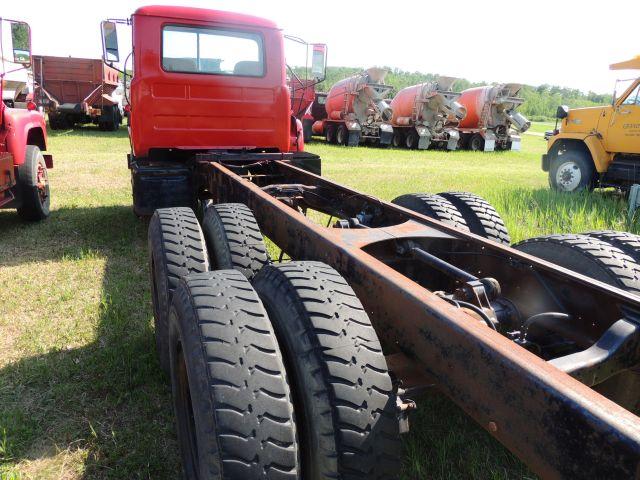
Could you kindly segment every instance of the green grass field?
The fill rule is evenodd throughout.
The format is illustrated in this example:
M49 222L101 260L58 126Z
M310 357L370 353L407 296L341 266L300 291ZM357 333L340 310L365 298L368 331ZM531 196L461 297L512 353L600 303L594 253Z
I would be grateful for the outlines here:
M50 173L53 199L51 219L39 224L23 224L12 210L0 214L0 479L173 479L178 477L179 464L169 386L160 371L155 354L147 268L146 223L133 215L130 205L130 187L125 155L129 147L125 130L110 134L88 129L51 134L49 151L54 154L55 167ZM627 225L625 201L609 191L577 196L556 195L548 190L546 176L540 169L540 156L546 147L542 138L526 134L523 140L523 151L491 153L416 151L337 147L314 143L307 149L322 156L325 176L388 200L402 193L466 190L485 196L503 214L514 241L541 234L608 228L638 231L637 225ZM412 419L412 432L405 437L404 479L532 478L531 472L446 399L435 393L419 398L419 411Z

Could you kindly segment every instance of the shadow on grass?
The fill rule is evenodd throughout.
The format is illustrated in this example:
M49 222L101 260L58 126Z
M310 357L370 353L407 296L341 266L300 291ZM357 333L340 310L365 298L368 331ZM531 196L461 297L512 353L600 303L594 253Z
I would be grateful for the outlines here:
M153 478L177 478L179 470L169 387L159 368L153 337L147 268L146 234L147 224L134 216L130 207L113 206L88 209L84 208L55 210L48 221L38 224L25 224L12 212L0 214L1 245L0 250L0 267L18 266L33 262L62 261L80 262L87 257L104 259L105 265L97 329L94 342L79 348L63 349L21 359L0 368L0 474L12 471L10 465L25 460L37 462L61 451L81 455L84 466L82 478L92 479ZM67 477L69 472L60 464L47 467L59 469L51 478ZM37 264L34 263L33 281L46 283L47 278L38 278ZM46 472L37 470L32 478L39 478Z

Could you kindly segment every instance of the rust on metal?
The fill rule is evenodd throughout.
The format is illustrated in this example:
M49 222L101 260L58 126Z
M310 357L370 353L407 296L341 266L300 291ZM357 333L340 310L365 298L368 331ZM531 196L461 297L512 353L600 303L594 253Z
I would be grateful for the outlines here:
M439 257L455 269L464 269L479 278L491 277L500 282L501 293L491 295L491 310L503 325L545 311L564 310L572 312L570 321L548 334L553 338L561 335L571 352L591 347L620 317L635 322L640 316L640 299L628 293L499 244L356 191L307 172L284 161L274 161L246 168L239 164L208 159L198 162L201 195L217 202L243 202L251 208L259 222L262 232L293 259L322 261L336 268L356 291L380 337L393 370L395 362L420 373L410 375L412 384L431 382L543 478L635 478L640 464L640 420L631 412L547 362L532 343L518 343L518 332L496 331L478 319L484 316L456 306L455 296L436 294L437 286L450 292L465 286L461 280L426 268L415 268L416 262L406 254L415 244ZM312 209L340 220L334 228L314 223L304 213Z

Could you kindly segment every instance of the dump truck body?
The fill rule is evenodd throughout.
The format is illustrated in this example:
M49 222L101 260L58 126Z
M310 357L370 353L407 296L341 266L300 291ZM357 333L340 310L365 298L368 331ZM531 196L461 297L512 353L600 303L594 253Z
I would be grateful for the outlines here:
M99 125L103 130L116 130L121 122L122 115L117 99L111 96L118 85L118 71L104 64L101 59L93 59L47 56L34 56L34 74L38 87L37 98L48 113L50 125L53 129L72 128L75 124L92 123Z
M562 191L573 192L592 188L597 184L625 189L640 181L640 78L637 78L622 92L615 98L613 104L604 106L570 109L558 107L557 119L561 121L560 128L555 129L548 138L547 153L543 156L542 169L549 172L549 181L552 188ZM640 56L628 61L610 65L611 70L627 69L640 71Z
M462 92L457 101L466 109L466 116L460 123L458 128L461 138L461 143L464 147L474 150L492 151L497 149L504 150L520 150L520 136L516 134L526 131L531 123L521 114L515 110L524 101L517 96L521 86L516 84L502 84L495 86L486 86L470 88Z
M465 117L466 111L456 100L461 94L452 92L451 88L456 79L447 77L441 77L436 80L408 87L401 90L396 94L390 105L393 111L392 123L394 131L393 146L403 146L410 148L426 149L430 147L436 147L454 150L458 147L459 139L459 134L456 128L459 122Z
M359 74L336 82L327 93L325 107L327 118L323 120L321 125L327 141L350 146L357 146L362 142L383 145L389 145L392 139L393 129L391 125L392 111L386 100L386 98L392 87L383 83L387 70L376 68L371 68Z

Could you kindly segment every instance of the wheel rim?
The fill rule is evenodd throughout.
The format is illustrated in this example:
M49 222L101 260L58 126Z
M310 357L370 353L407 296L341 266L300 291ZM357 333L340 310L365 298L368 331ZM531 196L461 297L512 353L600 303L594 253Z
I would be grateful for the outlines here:
M582 173L578 164L573 161L566 161L560 165L556 172L556 183L561 190L568 191L572 191L577 189L582 179Z
M49 192L48 175L45 167L42 163L38 163L38 168L36 178L36 185L41 205L45 204L49 196Z
M183 466L185 471L190 474L189 478L199 479L199 457L194 416L191 398L186 364L181 346L179 344L176 350L175 371L175 383L177 387L177 399L176 404L177 416L177 421L181 424L184 437L181 442L185 451L184 460L186 464Z
M480 150L480 140L479 138L474 136L471 141L471 150L477 151Z

